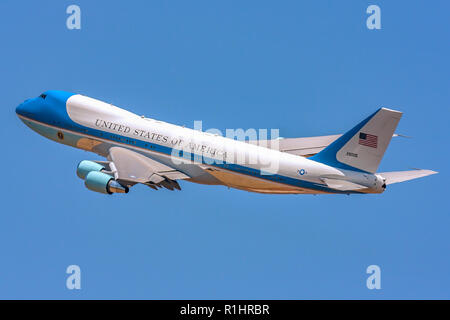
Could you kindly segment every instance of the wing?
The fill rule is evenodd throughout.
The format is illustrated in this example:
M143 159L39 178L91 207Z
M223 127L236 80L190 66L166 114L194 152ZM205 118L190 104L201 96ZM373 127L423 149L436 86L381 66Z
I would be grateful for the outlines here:
M258 140L257 143L260 146L278 150L284 152L305 157L309 157L314 155L321 151L337 139L343 135L339 134L337 135L332 135L311 137L291 138L283 138L271 140ZM403 135L399 134L394 134L393 137L408 137ZM255 140L249 142L256 144Z
M114 175L114 178L122 184L130 187L138 183L144 184L156 190L162 187L172 190L176 189L181 190L180 186L176 180L190 178L189 176L171 167L149 158L141 154L125 148L117 147L113 147L109 149L108 160L110 161L96 161L100 164L107 167L110 174Z

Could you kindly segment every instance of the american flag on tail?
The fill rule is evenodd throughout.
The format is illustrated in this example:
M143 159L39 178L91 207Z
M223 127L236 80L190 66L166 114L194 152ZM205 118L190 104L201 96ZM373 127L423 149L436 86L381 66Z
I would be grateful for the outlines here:
M360 132L359 137L359 144L362 145L369 147L376 148L377 148L378 140L378 136L364 133Z

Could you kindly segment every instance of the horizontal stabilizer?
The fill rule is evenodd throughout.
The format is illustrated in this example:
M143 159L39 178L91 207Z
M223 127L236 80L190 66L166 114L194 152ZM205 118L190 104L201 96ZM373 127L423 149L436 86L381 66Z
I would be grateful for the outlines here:
M403 171L389 172L377 173L381 176L386 179L386 183L387 185L395 183L402 182L427 176L430 175L439 173L431 170L427 170L417 169L415 170L407 171Z
M345 191L357 190L361 189L365 189L368 187L354 183L344 180L325 178L322 179L322 181L327 184L328 187L336 190Z

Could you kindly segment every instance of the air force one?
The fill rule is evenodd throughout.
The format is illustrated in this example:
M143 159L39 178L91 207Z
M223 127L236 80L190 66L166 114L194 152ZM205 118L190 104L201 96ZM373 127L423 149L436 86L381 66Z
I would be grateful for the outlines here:
M343 135L270 140L248 143L143 117L107 103L83 95L60 91L48 91L35 98L26 100L16 108L17 115L30 128L45 137L60 143L95 153L105 158L105 161L84 160L79 163L76 172L90 190L106 194L127 193L133 185L142 184L156 190L163 188L171 190L180 189L178 179L208 185L220 185L253 192L279 194L363 194L384 192L387 185L427 176L437 172L429 170L418 170L376 173L380 163L403 113L382 107Z

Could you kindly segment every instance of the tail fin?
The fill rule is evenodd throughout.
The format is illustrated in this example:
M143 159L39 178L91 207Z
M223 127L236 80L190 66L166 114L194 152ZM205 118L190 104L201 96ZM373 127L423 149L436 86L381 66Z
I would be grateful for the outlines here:
M385 108L381 108L336 140L323 150L310 159L338 168L375 173L388 146L402 114L401 112Z

